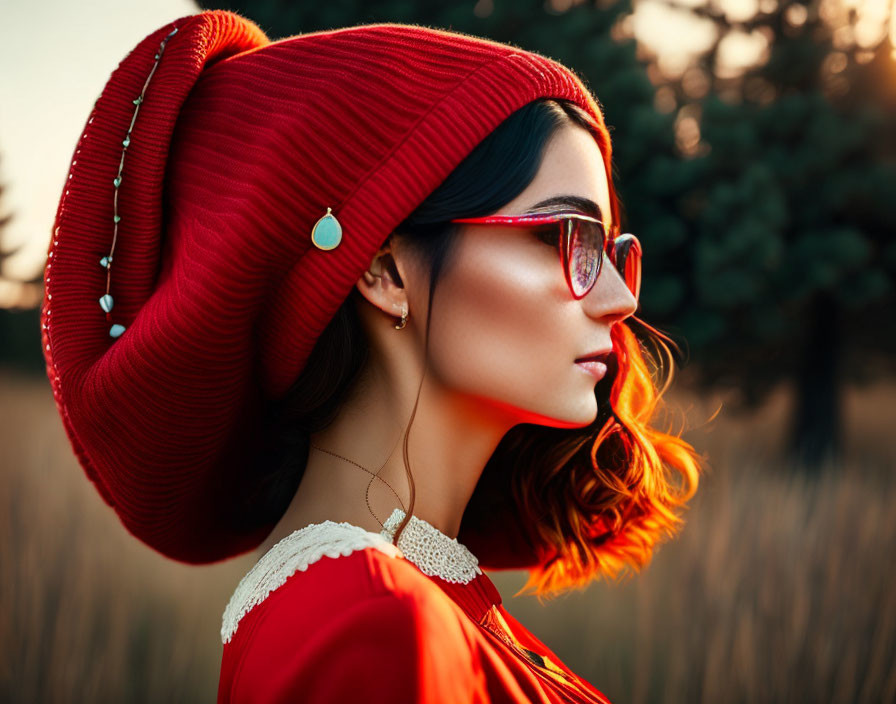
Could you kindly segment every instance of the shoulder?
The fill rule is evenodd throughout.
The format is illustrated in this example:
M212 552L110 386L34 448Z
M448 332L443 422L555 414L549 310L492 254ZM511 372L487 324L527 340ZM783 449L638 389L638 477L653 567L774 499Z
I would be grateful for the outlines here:
M383 536L346 523L326 521L296 531L280 541L264 554L240 582L233 594L223 614L221 636L225 644L231 640L245 617L286 585L294 575L308 571L315 564L314 578L300 581L305 588L312 588L319 580L320 574L334 558L346 557L358 552L367 553L365 561L374 559L374 553L390 560L401 556L401 551ZM352 570L358 571L357 559L350 561ZM348 567L343 560L337 570L342 571Z
M268 701L282 701L301 695L302 701L433 701L465 701L474 687L477 669L467 636L450 599L432 581L382 543L398 551L386 538L355 528L342 536L357 546L346 553L339 550L349 544L336 539L335 559L316 548L297 563L276 559L263 566L262 572L271 577L267 585L279 583L285 571L275 569L278 564L298 565L265 598L246 613L225 650L225 662L233 677L226 685L236 701ZM335 539L336 530L323 531Z
M442 704L475 700L473 694L480 689L481 668L456 619L441 619L408 594L390 592L364 598L336 609L289 609L284 600L267 612L263 620L239 650L232 665L223 664L219 702L266 704L276 702L301 701L307 704L366 702L373 704L415 703Z

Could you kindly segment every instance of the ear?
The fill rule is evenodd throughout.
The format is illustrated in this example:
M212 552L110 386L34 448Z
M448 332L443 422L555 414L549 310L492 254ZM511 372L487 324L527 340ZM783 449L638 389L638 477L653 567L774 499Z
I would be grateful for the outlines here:
M409 306L407 294L403 281L399 273L393 253L393 241L391 237L374 255L369 266L356 283L356 288L369 302L389 316L401 316L402 309Z

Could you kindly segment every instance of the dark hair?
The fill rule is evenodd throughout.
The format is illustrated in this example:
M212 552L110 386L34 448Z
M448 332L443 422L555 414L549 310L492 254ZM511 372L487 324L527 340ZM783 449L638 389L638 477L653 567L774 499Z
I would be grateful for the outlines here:
M597 385L599 416L588 428L569 430L520 423L504 436L482 475L512 472L516 510L539 526L520 524L545 555L549 544L555 547L552 563L566 562L534 571L540 577L539 595L585 581L598 570L614 574L622 561L644 564L661 530L670 528L680 520L668 509L683 503L696 491L697 469L692 450L683 440L647 429L650 412L659 398L636 337L621 323L612 329L618 362ZM519 108L490 133L390 236L402 238L430 273L427 311L431 311L440 276L449 267L460 227L449 219L491 214L513 199L531 183L541 163L546 143L557 129L571 122L591 131L606 155L610 138L585 110L565 99L538 99ZM357 312L364 299L354 288L319 338L301 374L282 399L268 404L263 427L268 428L256 470L262 477L261 490L252 496L244 519L251 525L274 524L282 516L298 488L307 462L311 435L330 425L368 360L369 345ZM411 487L411 504L394 537L395 544L414 510L414 484L407 457L407 435L416 411L416 403L404 436L405 467ZM686 478L684 490L675 495L663 474L660 454ZM627 377L636 397L621 414L614 401L621 377ZM593 528L597 509L602 533L584 536L582 519L589 515L588 529ZM640 534L640 552L632 549L631 536L619 536L627 527ZM613 223L619 223L619 204L610 178ZM634 495L638 482L650 484L644 496ZM658 504L645 507L651 515L639 516L638 507L643 502ZM597 445L603 443L603 468L597 464ZM562 470L567 481L550 483ZM666 340L664 335L644 324L647 330ZM638 452L651 439L649 452ZM424 338L429 347L429 323ZM471 505L482 498L474 494Z

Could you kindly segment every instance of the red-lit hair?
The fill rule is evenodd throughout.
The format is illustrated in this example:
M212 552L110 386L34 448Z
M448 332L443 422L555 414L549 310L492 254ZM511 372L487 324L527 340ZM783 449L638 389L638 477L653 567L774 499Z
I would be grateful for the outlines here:
M648 563L657 544L677 533L683 522L680 511L697 490L701 462L693 447L679 436L651 426L662 407L662 396L672 381L672 357L659 332L651 329L662 362L646 355L641 343L626 323L613 327L612 334L618 362L608 400L610 412L603 422L593 424L591 434L569 432L572 457L552 465L517 467L512 491L521 517L528 517L541 550L551 556L542 564L530 569L527 583L518 591L549 598L602 577L616 579ZM533 455L533 447L520 448L519 456ZM542 451L534 454L549 463ZM561 443L555 454L563 455Z
M540 515L543 507L548 507L554 523L535 522L536 529L542 541L556 552L544 565L533 568L521 591L547 597L587 584L598 577L618 578L648 563L658 542L675 535L683 524L681 510L697 491L701 459L692 446L680 437L652 426L673 378L673 357L667 343L675 344L660 331L635 318L655 348L655 356L645 356L646 350L627 321L614 325L611 332L617 362L608 401L612 414L581 447L587 451L577 464L565 468L569 475L568 492L520 491L519 504L523 511L528 504L532 515ZM614 173L609 133L584 111L566 104L567 113L577 124L588 127L600 146L608 174ZM612 177L608 181L613 224L621 222L621 206Z

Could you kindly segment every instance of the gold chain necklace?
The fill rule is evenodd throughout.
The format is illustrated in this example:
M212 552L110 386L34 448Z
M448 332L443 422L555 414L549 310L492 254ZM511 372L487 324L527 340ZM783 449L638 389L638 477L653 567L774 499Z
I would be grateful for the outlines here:
M384 525L377 517L370 506L369 499L369 489L374 479L378 479L388 486L406 513L406 509L400 497L391 485L378 475L383 468L386 462L375 473L350 459L344 457L338 454L317 446L313 444L309 445L313 448L341 459L358 467L372 476L368 484L365 493L365 499L370 513L380 525L384 529ZM394 446L392 452L394 452Z
M311 443L311 447L346 461L360 468L366 472L372 475L365 492L365 499L369 511L382 528L384 525L375 515L369 503L369 489L375 477L388 486L397 499L403 510L407 513L406 508L397 493L391 485L379 476L379 473L385 465L385 461L378 471L374 473L354 461L315 445ZM407 303L401 307L401 320L399 324L394 325L395 329L403 329L407 322L408 314ZM389 457L394 453L395 445L391 451ZM400 435L399 440L403 437Z

